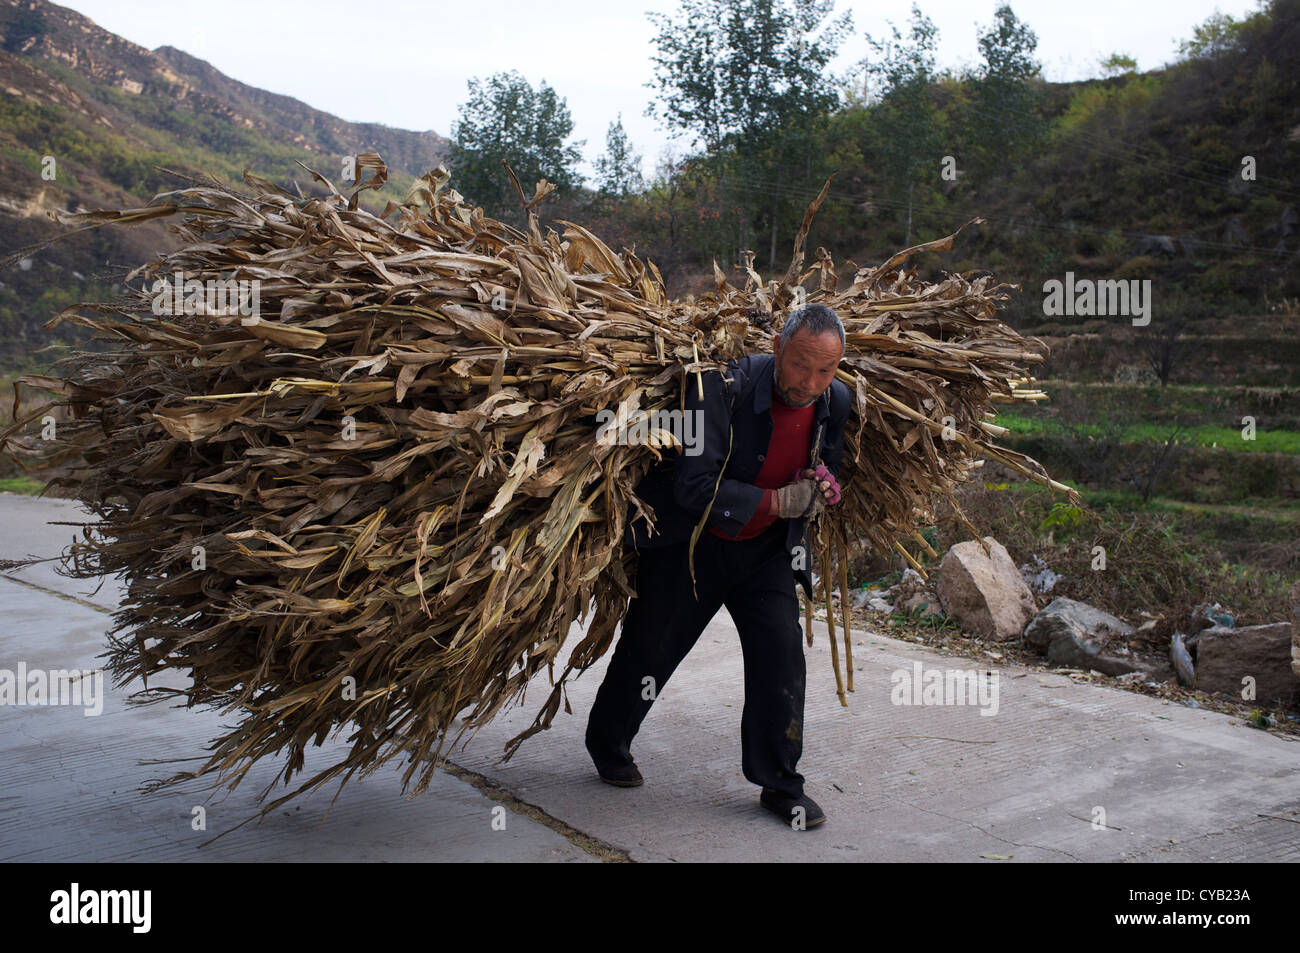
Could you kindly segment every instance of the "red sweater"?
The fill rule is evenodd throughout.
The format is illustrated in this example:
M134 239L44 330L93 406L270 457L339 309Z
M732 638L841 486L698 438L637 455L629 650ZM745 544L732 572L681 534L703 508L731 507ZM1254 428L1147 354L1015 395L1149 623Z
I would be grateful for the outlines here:
M796 469L806 468L810 461L811 428L814 420L815 403L801 408L791 407L781 402L774 389L770 413L773 421L773 430L763 465L753 484L765 490L756 513L735 538L711 527L708 531L721 538L731 540L742 540L756 537L769 528L778 518L770 513L775 490L788 484Z

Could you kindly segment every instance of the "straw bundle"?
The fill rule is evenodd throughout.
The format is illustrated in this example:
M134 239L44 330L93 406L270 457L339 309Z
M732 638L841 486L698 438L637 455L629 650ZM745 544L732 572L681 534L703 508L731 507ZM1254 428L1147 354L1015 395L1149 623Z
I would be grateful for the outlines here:
M384 183L384 164L373 154L358 162L372 177L348 197L314 172L328 196L297 196L247 174L254 196L202 183L157 196L148 208L68 217L82 227L178 215L183 248L137 269L145 288L116 307L82 307L55 317L91 328L110 348L61 361L59 376L32 375L19 382L57 397L25 413L18 404L0 445L31 469L66 468L62 478L99 519L65 557L70 576L123 575L127 592L110 634L109 669L121 683L175 670L193 680L185 688L149 687L137 697L219 707L240 717L200 768L159 783L211 775L232 788L259 759L284 753L283 782L302 770L306 747L347 726L349 755L264 808L265 813L302 791L406 756L403 785L426 790L445 745L487 722L545 666L555 686L532 726L506 748L549 725L564 698L565 681L607 651L631 593L636 554L621 545L627 518L653 518L631 490L652 466L670 466L669 434L640 447L597 443L596 412L621 407L628 421L678 405L695 377L742 353L769 350L775 321L798 297L831 305L844 319L849 342L839 373L857 397L845 436L844 500L820 518L814 537L828 609L834 582L830 554L839 551L840 602L847 613L847 548L862 537L910 556L901 543L981 457L995 458L1049 484L1038 465L991 442L1001 429L985 421L993 399L1038 399L1022 366L1042 359L1042 349L997 321L1008 286L950 275L937 284L920 284L898 267L916 250L949 248L954 236L900 253L878 268L862 268L842 291L826 251L804 271L803 239L821 198L809 208L788 273L764 284L746 261L746 284L734 288L720 272L711 294L670 301L654 264L611 250L577 223L543 234L532 211L552 188L539 182L524 232L485 217L449 188L445 169L426 175L406 202L374 216L357 205L361 190ZM261 314L164 313L154 283L178 274L196 282L257 280ZM592 617L558 681L553 668L571 624ZM59 405L70 411L50 441L37 434L43 416Z

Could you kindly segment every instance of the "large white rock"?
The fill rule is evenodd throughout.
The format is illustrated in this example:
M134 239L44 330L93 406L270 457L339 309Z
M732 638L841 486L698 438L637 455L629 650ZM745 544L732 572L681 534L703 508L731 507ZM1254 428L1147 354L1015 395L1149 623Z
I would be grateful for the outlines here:
M989 554L974 540L959 543L951 547L940 563L936 588L943 611L958 622L962 629L979 637L1001 641L1018 639L1037 610L1032 593L1003 545L992 537L983 537L989 548Z

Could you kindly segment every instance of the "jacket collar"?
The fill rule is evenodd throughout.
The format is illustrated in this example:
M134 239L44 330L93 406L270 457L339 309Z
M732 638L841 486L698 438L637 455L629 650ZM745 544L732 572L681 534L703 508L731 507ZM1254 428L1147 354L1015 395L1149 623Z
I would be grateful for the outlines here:
M751 357L756 364L755 387L752 398L755 414L767 414L771 409L774 378L775 358L770 354L762 354ZM816 422L830 417L830 385L814 402Z

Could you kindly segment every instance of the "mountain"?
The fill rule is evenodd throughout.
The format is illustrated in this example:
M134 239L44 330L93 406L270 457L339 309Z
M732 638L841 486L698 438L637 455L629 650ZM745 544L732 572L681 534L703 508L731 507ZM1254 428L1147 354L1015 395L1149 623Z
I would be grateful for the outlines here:
M293 98L248 86L181 50L166 45L152 51L109 32L78 12L41 0L0 0L0 259L60 232L47 213L54 210L138 205L181 181L159 167L238 185L246 168L277 183L297 182L305 191L311 184L299 161L336 181L344 155L377 151L389 165L390 182L372 203L403 197L413 178L440 163L449 143L442 135L346 121ZM115 275L164 249L171 241L164 225L100 230L63 240L0 272L0 369L31 362L33 349L52 340L42 326L53 313L77 301L109 298ZM83 339L77 328L54 331L64 343Z

